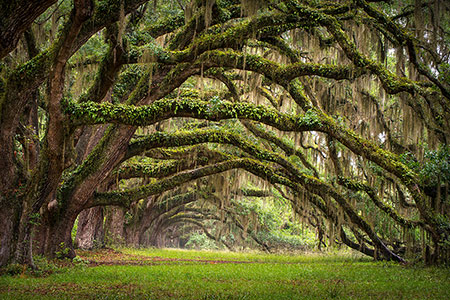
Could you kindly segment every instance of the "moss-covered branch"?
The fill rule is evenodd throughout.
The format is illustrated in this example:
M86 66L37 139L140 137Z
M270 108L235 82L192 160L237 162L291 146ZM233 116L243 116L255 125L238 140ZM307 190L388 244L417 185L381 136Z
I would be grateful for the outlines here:
M142 177L143 178L160 178L175 174L175 173L189 169L209 163L214 163L221 160L213 159L209 159L206 157L198 156L200 157L194 157L190 160L180 160L163 162L155 163L137 163L125 164L120 167L116 172L113 172L112 176L118 176L119 179L126 179Z
M326 64L296 62L291 64L283 65L264 58L259 55L245 54L230 50L221 51L219 50L211 50L198 57L197 61L202 63L206 66L217 66L241 69L252 71L262 74L274 82L284 85L294 79L303 76L318 76L338 80L349 79L353 79L366 73L367 69L349 66L341 66Z
M360 242L360 244L354 242L347 236L343 227L341 227L340 230L340 238L342 242L348 246L353 249L361 252L364 254L375 258L375 253L374 249L369 248L362 242Z
M196 190L192 190L185 193L176 194L175 196L169 197L164 198L158 201L152 209L157 210L157 217L169 211L179 207L198 200L203 196L203 192Z
M279 138L273 133L269 131L264 130L256 125L258 124L247 121L243 121L244 125L255 135L273 143L279 147L284 151L286 155L296 155L301 161L305 167L313 172L315 177L319 178L318 172L314 166L308 161L303 152Z
M117 176L118 179L122 179L139 178L139 177L146 178L159 178L171 175L177 172L180 164L178 161L167 161L169 162L157 163L137 163L125 164L120 167L117 171L113 172L112 176Z
M87 124L109 122L113 121L136 125L148 125L167 118L175 116L202 118L212 120L231 118L241 118L257 120L282 130L302 131L309 130L325 131L348 147L354 152L367 158L399 177L409 187L410 191L416 192L414 199L419 202L423 199L420 195L420 191L416 188L418 180L417 175L400 161L397 155L381 149L372 142L366 140L338 124L332 118L317 110L313 114L309 112L300 118L280 113L274 110L252 105L247 103L238 103L220 102L214 104L193 99L169 99L156 102L149 106L136 107L119 105L88 103L78 104L70 103L66 107L66 113L70 112L72 119L82 120ZM431 216L425 213L431 221ZM426 204L422 202L422 208Z
M147 150L144 142L138 146L132 150L129 147L129 151L123 160L130 158L132 156L141 154L154 159L167 160L172 160L195 159L200 158L206 160L224 160L229 158L229 155L217 150L210 149L205 145L197 145L185 147L167 148L152 148ZM144 136L138 139L141 140L146 138ZM132 145L138 140L135 140L130 144Z
M277 110L255 105L248 103L232 103L224 101L207 102L185 97L181 99L165 99L156 101L150 105L144 106L114 105L110 103L101 103L101 104L89 102L78 104L71 101L67 101L64 106L64 111L71 119L74 125L87 125L111 123L117 123L138 126L143 126L150 125L162 120L174 117L190 117L217 121L217 120L237 118L259 121L285 131L321 130L321 125L314 113L310 113L303 116L292 116L288 114L279 113Z
M338 125L332 118L320 112L317 113L322 115L322 121L328 129L323 131L326 132L343 144L355 153L362 156L379 165L384 169L398 177L408 189L413 197L423 217L432 224L436 222L428 210L425 200L425 194L419 189L419 178L417 174L407 166L401 162L399 156L391 152L382 149L373 142L364 139L352 131L343 127L342 125Z
M151 37L156 38L165 34L172 32L181 27L184 25L185 18L183 13L179 12L169 16L166 18L162 20L160 20L152 24L151 24L144 29L143 32L150 35Z
M315 20L309 19L302 19L290 14L274 13L269 13L265 14L259 15L251 19L244 20L224 29L218 27L203 34L193 40L189 47L181 51L174 53L175 60L181 62L192 61L197 56L211 49L228 48L235 48L240 46L244 40L252 37L257 32L265 28L270 28L271 30L270 35L280 34L285 31L297 27L310 26L316 24ZM285 27L289 25L290 23L292 27Z
M411 168L402 163L398 155L383 149L378 146L373 142L365 139L351 130L338 123L332 118L318 108L311 107L311 103L304 93L302 87L293 80L289 86L289 91L291 95L297 103L309 111L315 111L315 115L320 119L320 123L323 124L322 132L326 132L332 137L347 147L353 152L377 164L387 171L397 176L408 189L416 203L419 210L425 220L431 224L435 224L436 220L428 210L425 195L419 188L419 177Z
M236 103L220 102L215 104L201 101L183 99L179 100L168 99L155 102L153 105L140 107L116 106L107 103L103 104L84 103L80 105L71 103L66 111L72 111L72 118L83 119L85 123L103 121L124 121L136 125L143 125L152 124L163 119L176 116L203 118L213 120L224 118L243 118L257 120L283 130L293 130L297 131L312 130L325 131L348 147L354 152L367 158L399 177L414 194L414 198L422 208L426 207L420 192L416 187L418 182L417 175L403 164L399 162L399 158L394 154L381 149L373 143L362 138L351 131L337 124L332 118L317 110L310 111L300 118L278 113L276 110L267 109L260 106L254 106L247 103ZM424 209L420 210L428 220L432 220L431 216Z
M300 174L296 167L291 164L284 158L280 155L263 149L248 141L239 134L223 130L211 129L200 129L198 130L182 132L170 134L157 132L133 142L130 145L126 158L139 154L156 147L166 147L192 145L204 143L217 143L233 145L262 161L269 161L277 163L284 167L295 176L305 176Z
M149 184L138 188L115 192L98 193L94 196L93 205L91 206L108 205L118 205L128 207L133 202L140 199L169 190L183 183L190 182L188 181L223 172L231 169L238 168L244 164L244 160L240 159L236 159L232 160L179 173L173 176L159 180L153 181Z

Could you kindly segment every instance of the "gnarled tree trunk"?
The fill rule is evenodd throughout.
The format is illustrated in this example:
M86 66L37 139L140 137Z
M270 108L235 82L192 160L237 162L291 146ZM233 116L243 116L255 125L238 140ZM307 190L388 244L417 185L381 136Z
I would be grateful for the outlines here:
M105 236L104 231L103 224L104 220L103 211L103 207L95 207L83 211L79 214L78 219L77 231L75 239L75 243L76 247L86 250L103 247L105 245L104 236Z
M124 235L124 230L125 214L123 208L117 207L112 206L107 209L106 214L104 227L105 235L105 239L107 244L118 245L123 245L125 240Z
M18 215L17 211L13 207L7 206L0 208L0 226L1 230L0 243L0 266L3 266L7 264L11 261L13 257L15 246L14 244L17 242L17 239Z

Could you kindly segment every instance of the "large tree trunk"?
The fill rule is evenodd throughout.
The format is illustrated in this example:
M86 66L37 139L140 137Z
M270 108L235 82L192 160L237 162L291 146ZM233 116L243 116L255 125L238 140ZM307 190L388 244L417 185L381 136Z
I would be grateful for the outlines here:
M104 241L103 214L103 207L96 207L81 211L78 217L78 222L77 233L75 239L75 244L78 248L86 250L91 250L89 249L104 247L105 243Z
M141 231L139 235L139 245L142 247L146 247L150 246L149 236L147 232L147 230L143 231L142 232L142 228Z
M75 252L73 246L71 234L78 212L73 210L60 214L57 219L51 212L46 211L43 216L41 224L35 233L33 248L35 254L43 255L51 258L55 257L60 258L71 258L75 257Z
M33 262L32 253L32 238L33 226L30 218L31 214L25 211L22 215L19 226L18 235L18 239L14 258L15 262L27 265L33 268L35 267Z
M75 253L71 237L71 233L77 214L68 215L67 214L63 217L58 219L58 221L51 225L48 229L49 235L44 248L44 255L48 257L67 258L74 258L76 254Z
M124 210L119 207L111 207L107 209L105 221L105 239L108 244L117 245L124 245L124 225L125 217Z
M17 221L17 212L11 207L7 206L0 209L0 229L1 227L0 236L0 266L3 266L9 263L12 259L14 254L15 244L17 241L16 235L18 222Z
M163 218L157 218L157 219L153 221L151 228L149 230L149 242L150 246L152 246L158 248L162 247L162 240L160 232L161 230L161 225L163 221Z
M127 226L125 228L126 245L128 246L135 247L139 247L139 224L134 223Z

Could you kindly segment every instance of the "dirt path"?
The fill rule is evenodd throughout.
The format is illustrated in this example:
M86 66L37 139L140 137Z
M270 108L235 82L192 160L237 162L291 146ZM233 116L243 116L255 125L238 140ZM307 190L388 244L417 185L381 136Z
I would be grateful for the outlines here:
M165 258L156 256L152 257L139 255L127 254L111 249L107 248L105 249L101 249L90 251L77 250L77 255L84 260L89 261L89 266L110 265L148 265L171 264L190 264L188 263L197 264L237 264L260 263L262 262L248 261L222 260L191 259L175 258Z

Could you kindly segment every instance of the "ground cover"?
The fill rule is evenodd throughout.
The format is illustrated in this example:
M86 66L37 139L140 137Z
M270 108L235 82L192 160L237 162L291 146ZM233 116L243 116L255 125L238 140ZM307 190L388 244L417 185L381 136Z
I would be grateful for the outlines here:
M445 268L408 266L383 262L374 262L354 255L344 254L268 255L258 253L243 253L147 249L122 249L118 250L105 249L89 252L80 250L74 263L67 263L49 273L42 273L37 277L27 273L15 275L1 275L0 280L0 299L450 299L450 270Z

